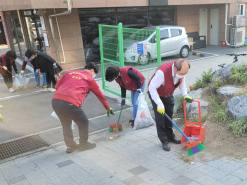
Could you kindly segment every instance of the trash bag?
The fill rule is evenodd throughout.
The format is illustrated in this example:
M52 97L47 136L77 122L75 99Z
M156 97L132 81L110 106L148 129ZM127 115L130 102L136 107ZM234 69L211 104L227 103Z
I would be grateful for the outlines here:
M13 84L16 89L18 89L27 87L28 83L29 85L30 78L28 78L21 74L17 74L14 79L14 80Z
M144 93L141 93L138 98L138 108L136 117L134 123L134 129L139 129L148 127L153 125L156 122L153 119L149 110L147 102L146 102Z

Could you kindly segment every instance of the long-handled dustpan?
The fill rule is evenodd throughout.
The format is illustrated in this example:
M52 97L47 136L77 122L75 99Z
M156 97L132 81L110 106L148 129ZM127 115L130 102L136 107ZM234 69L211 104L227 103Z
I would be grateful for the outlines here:
M178 131L180 135L186 139L186 142L192 142L198 139L195 137L189 137L178 127L177 123L173 120L165 113L164 116L165 117L171 122L173 127ZM192 147L192 148L187 149L187 153L190 157L191 156L205 149L205 145L201 143L197 145Z
M118 116L117 122L111 123L109 126L109 132L113 134L110 136L109 137L110 141L111 140L115 138L119 137L119 132L122 131L123 127L122 129L122 124L120 123L120 119L122 114L123 108L123 107L122 105Z

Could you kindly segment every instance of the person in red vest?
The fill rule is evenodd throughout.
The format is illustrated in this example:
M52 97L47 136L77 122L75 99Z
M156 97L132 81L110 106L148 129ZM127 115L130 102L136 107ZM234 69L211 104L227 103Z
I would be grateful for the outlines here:
M107 100L101 91L97 83L94 78L98 70L97 66L93 62L86 65L84 70L73 70L66 73L60 78L56 85L56 90L52 99L52 106L60 121L62 125L63 129L64 140L67 147L66 153L70 153L77 149L84 150L95 148L96 144L88 142L88 126L89 122L84 112L80 107L84 102L87 95L91 92L93 92L101 102L107 111L107 115L114 114ZM79 129L79 145L77 145L73 139L73 134L71 128L72 120L76 123Z
M106 72L105 77L107 81L111 82L114 80L120 85L121 89L121 98L122 96L121 106L125 106L126 90L130 90L131 92L131 98L133 107L132 112L132 119L129 121L132 127L134 126L134 121L137 113L138 105L138 99L139 93L143 92L144 88L145 78L141 72L134 68L129 66L124 67L120 67L112 66L107 68Z
M10 93L15 91L13 87L12 66L16 74L18 73L15 61L17 57L16 58L16 53L14 51L10 50L11 51L8 51L0 57L0 72L2 75L5 83Z
M165 112L171 119L173 115L174 101L173 93L177 87L179 87L184 97L188 102L193 101L191 97L187 95L187 91L185 79L185 76L188 72L190 68L189 62L185 59L178 59L178 60L166 63L160 66L151 79L148 88L148 92L153 108L155 116L156 125L158 137L162 144L162 148L166 151L170 151L170 148L168 144L170 142L177 144L181 144L180 140L177 140L173 132L172 125L164 116Z

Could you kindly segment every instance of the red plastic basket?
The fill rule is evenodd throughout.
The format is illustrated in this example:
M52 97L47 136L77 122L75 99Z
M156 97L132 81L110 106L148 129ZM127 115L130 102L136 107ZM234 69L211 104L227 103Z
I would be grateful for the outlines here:
M195 112L195 110L190 111L193 112L191 113L198 116L194 117L193 116L188 116L187 103L186 101L183 102L184 118L184 125L185 125L184 129L184 133L189 137L196 138L194 141L194 139L188 143L184 137L182 137L181 142L184 143L185 147L187 148L191 148L205 141L205 128L202 123L201 109L200 104L200 100L196 99L191 103L197 104L197 108ZM192 117L192 119L190 118Z

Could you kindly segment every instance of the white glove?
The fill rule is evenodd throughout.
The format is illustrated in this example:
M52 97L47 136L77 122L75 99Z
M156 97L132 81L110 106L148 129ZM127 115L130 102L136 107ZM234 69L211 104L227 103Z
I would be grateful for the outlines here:
M142 89L140 88L141 89L137 89L138 94L139 93L142 93Z
M8 70L6 66L3 66L2 68L7 71Z

